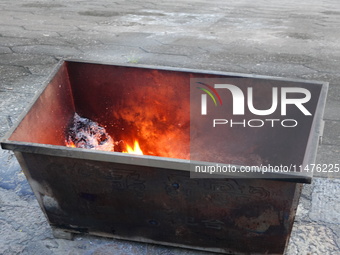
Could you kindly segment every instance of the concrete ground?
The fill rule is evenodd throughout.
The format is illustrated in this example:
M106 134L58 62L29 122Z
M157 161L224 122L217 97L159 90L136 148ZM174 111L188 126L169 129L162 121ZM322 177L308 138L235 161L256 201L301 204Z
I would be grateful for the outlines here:
M59 0L52 1L10 0L0 0L0 138L9 129L40 87L60 58L78 58L119 63L134 63L194 68L326 81L330 83L324 118L326 122L323 143L319 148L316 163L339 164L340 143L340 2L336 0L231 0L227 1L219 0L167 0L163 1L149 0L101 0L95 1L77 0L73 1ZM36 201L16 160L10 152L0 150L0 254L82 254L86 255L111 254L209 254L189 250L85 236L76 236L74 241L54 239L48 224ZM292 234L286 254L340 254L340 186L339 173L316 173L312 185L305 185L298 209Z

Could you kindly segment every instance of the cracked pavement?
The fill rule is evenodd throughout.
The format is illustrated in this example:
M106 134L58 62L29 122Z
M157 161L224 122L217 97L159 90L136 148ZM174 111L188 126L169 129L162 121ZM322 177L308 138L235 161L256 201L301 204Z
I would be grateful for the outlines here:
M319 148L316 163L334 164L339 163L340 147L340 32L340 2L335 0L275 0L271 1L257 0L213 0L209 1L193 0L153 1L129 0L69 1L63 0L47 1L1 0L0 5L0 138L9 130L19 115L29 104L60 58L73 58L116 63L130 63L191 68L325 81L330 83L324 118L325 124L323 143ZM50 228L16 160L11 152L0 150L0 254L137 254L212 254L204 252L88 236L76 236L74 241L54 239ZM304 185L291 237L286 254L338 254L340 249L340 184L339 173L315 173L312 185Z

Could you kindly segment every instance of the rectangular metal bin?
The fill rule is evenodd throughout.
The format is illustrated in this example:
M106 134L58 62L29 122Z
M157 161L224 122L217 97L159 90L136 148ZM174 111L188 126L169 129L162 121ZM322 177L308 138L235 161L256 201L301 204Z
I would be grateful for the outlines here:
M218 252L238 254L283 254L289 239L303 183L311 182L311 175L307 173L275 173L263 178L242 178L236 174L216 179L200 179L190 178L190 164L195 163L186 157L190 151L190 88L190 78L202 77L209 78L239 77L253 82L262 81L277 86L298 86L308 88L313 95L309 103L313 116L302 122L300 130L280 133L274 129L259 131L253 134L246 131L233 134L235 138L228 141L231 147L237 145L237 152L246 158L248 151L238 145L245 140L244 148L253 146L258 154L272 164L290 163L303 166L314 162L322 126L322 118L328 85L326 83L292 80L269 77L175 68L92 63L68 60L60 62L43 89L39 92L31 106L22 116L17 126L12 129L1 143L2 149L13 150L50 225L54 228L73 233L82 233ZM111 152L65 147L65 132L75 112L101 123L118 139L123 136L138 137L145 145L146 152L156 148L168 157L130 155L118 152ZM136 134L136 125L141 122L149 124L144 131L141 127ZM165 145L157 147L155 140ZM154 109L152 114L147 115L148 109ZM168 138L164 140L161 134L166 134ZM260 139L251 139L255 134Z

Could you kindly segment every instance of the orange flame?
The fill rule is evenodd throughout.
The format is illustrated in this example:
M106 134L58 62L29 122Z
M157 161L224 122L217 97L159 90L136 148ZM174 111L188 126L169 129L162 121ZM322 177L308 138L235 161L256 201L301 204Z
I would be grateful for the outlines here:
M76 145L72 142L74 141L65 141L67 147L77 148L76 147Z
M133 148L129 145L127 143L126 148L127 149L122 152L125 153L126 153L138 155L143 155L143 153L139 145L138 141L135 140L134 143Z

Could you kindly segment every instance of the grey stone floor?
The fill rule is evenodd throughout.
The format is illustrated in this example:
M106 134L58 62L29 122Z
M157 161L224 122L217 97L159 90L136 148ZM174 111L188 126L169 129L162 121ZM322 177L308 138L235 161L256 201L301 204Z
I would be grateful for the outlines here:
M317 156L317 163L340 164L340 2L336 0L268 0L208 0L174 0L170 1L140 0L56 1L0 0L0 138L9 129L40 87L60 58L78 58L119 63L134 63L194 68L326 81L330 83L324 119L326 123L323 142ZM0 254L85 254L209 254L202 252L78 235L73 242L53 238L49 227L12 153L0 149ZM304 186L291 238L285 254L340 254L340 186L339 173L314 174L313 184Z

